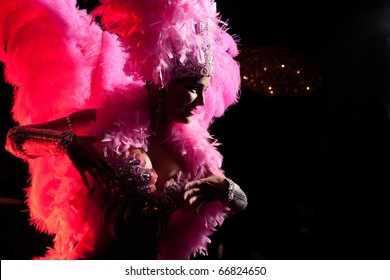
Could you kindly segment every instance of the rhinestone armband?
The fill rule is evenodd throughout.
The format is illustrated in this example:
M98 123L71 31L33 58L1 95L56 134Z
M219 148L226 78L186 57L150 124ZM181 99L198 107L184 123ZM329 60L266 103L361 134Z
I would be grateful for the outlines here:
M224 179L229 183L228 192L228 199L227 197L228 202L232 201L234 197L235 184L231 179L227 178Z
M68 115L65 119L65 120L70 132L74 132L72 124L70 120L70 118Z
M59 151L64 150L66 151L68 147L71 143L73 139L74 133L69 131L63 131L60 137L59 145L60 143Z

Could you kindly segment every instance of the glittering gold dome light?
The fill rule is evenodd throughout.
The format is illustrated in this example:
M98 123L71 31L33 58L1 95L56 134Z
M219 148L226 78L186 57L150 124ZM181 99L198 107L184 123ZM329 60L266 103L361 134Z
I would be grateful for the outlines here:
M247 47L242 49L237 59L240 63L241 69L242 86L259 93L268 96L303 96L308 95L316 91L322 85L322 77L319 68L310 60L285 45L271 45L267 46Z

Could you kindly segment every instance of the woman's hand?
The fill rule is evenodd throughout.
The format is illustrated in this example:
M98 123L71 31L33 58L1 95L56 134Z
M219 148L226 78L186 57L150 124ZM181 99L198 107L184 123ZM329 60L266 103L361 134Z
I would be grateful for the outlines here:
M184 189L184 200L190 205L196 207L197 213L205 203L214 201L219 200L224 200L228 197L229 187L229 182L223 177L213 174L208 177L198 180L192 181L187 184Z
M114 181L117 180L117 174L113 168L106 160L96 149L93 144L97 140L93 137L87 136L81 136L73 135L72 141L67 148L67 153L69 157L80 174L82 178L84 183L88 187L92 187L87 177L87 173L89 173L91 177L101 184L107 186Z

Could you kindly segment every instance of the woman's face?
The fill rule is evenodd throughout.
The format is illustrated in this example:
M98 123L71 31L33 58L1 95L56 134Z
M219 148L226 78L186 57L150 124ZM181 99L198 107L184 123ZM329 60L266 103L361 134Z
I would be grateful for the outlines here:
M166 122L174 122L187 123L191 122L193 116L196 112L197 108L205 104L204 98L204 94L210 83L210 77L202 77L200 78L197 77L193 78L175 79L168 85L167 90L164 94L162 104L162 120Z

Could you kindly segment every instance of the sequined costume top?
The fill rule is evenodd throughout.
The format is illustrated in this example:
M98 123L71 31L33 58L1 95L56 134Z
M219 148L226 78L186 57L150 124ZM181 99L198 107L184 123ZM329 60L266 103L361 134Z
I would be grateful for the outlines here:
M156 259L158 256L158 250L164 233L171 214L183 204L183 192L188 180L184 173L180 172L173 178L166 182L164 186L160 189L155 186L157 179L157 175L153 168L147 168L139 155L124 153L108 157L119 176L119 180L108 187L104 200L107 206L104 216L105 221L108 225L111 232L115 239L104 258L128 259Z
M123 153L113 158L113 165L116 170L119 177L119 181L109 186L107 196L110 205L107 210L106 217L111 220L110 224L114 223L119 218L125 222L131 211L137 211L146 216L156 213L163 215L169 215L182 205L183 199L184 186L189 182L183 172L179 172L175 177L166 182L164 186L160 189L155 186L157 179L157 175L153 168L147 168L138 154L136 155Z

